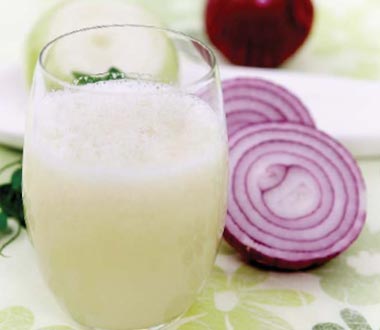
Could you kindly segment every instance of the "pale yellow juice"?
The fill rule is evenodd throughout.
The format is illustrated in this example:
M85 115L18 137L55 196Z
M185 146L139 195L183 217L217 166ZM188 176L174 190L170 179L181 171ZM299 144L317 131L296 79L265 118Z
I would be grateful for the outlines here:
M107 329L122 330L143 328L167 322L180 315L191 305L211 270L223 228L226 205L227 173L227 155L223 118L195 96L186 95L172 87L152 84L107 82L90 86L79 91L56 91L35 104L29 115L24 153L24 199L30 234L39 258L43 274L52 290L72 316L82 324Z

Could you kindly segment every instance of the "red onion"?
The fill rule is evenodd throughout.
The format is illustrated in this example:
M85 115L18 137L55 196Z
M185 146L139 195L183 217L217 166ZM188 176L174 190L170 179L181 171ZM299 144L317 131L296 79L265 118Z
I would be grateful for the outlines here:
M349 247L359 234L365 222L365 186L360 170L351 155L344 147L327 135L313 128L289 123L267 123L243 127L230 136L230 161L231 181L227 220L224 235L225 239L240 252L246 260L271 267L289 270L296 270L318 265L334 257Z
M305 41L311 31L314 15L312 0L251 0L247 1L237 0L208 0L205 13L206 18L205 27L210 40L232 63L242 65L266 67L275 67L281 64L295 53Z
M315 124L309 112L300 99L288 90L278 85L266 80L257 78L245 78L236 78L222 81L225 112L227 116L228 134L232 134L247 124L271 122L290 122L297 123L308 126L315 127Z

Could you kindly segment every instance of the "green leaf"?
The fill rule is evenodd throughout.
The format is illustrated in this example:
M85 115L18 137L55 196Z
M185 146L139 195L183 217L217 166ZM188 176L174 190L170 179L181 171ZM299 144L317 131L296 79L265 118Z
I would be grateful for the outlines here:
M341 316L342 318L349 327L352 330L372 330L372 329L364 317L358 312L354 310L349 309L345 309L341 311Z
M12 188L17 191L20 192L21 192L22 184L22 170L23 169L19 168L15 170L15 171L12 175L11 180Z
M111 67L106 73L102 74L95 75L91 75L86 73L74 71L72 74L74 78L74 84L77 85L83 85L95 83L102 81L125 79L126 77L125 73L114 67Z
M244 308L240 307L236 308L229 313L229 318L230 322L234 329L249 329L272 330L293 330L293 327L286 321L280 317L271 312L261 308L257 306L252 307L248 308Z
M249 305L253 303L275 306L282 306L297 307L309 304L314 301L315 298L311 295L307 293L301 291L281 289L259 289L251 292L246 300Z
M0 186L0 207L5 214L9 217L13 217L19 221L21 225L25 226L24 214L23 207L22 195L21 191L14 190L11 183L7 183L9 184L4 184Z
M345 330L344 328L337 324L333 323L320 323L322 324L318 324L313 327L312 330Z
M11 168L17 166L21 166L19 165L23 162L19 159L14 161L13 161L9 163L8 163L0 168L0 174L4 173L5 172Z
M0 330L30 330L33 325L34 321L34 317L32 313L28 309L18 306L14 306L16 307L11 307L0 311Z
M12 231L8 225L8 219L13 218L18 221L18 225L16 233L5 242L0 245L0 255L5 247L14 241L19 235L21 231L20 225L25 226L23 206L22 195L22 170L20 166L22 160L18 160L7 164L0 168L0 174L12 168L17 167L12 174L10 183L7 183L0 185L0 232L4 232L11 233Z
M108 76L110 80L123 79L127 78L126 77L125 73L124 73L120 70L114 67L111 67L108 72Z
M0 214L0 231L2 231L2 232L7 230L8 226L8 216L2 212Z
M8 237L6 241L4 242L5 243L1 242L0 249L0 255L4 256L3 255L3 250L10 244L15 240L18 238L21 233L21 225L20 223L16 221L17 228L15 232L12 236ZM8 227L9 231L9 233L12 233L12 229L11 231Z

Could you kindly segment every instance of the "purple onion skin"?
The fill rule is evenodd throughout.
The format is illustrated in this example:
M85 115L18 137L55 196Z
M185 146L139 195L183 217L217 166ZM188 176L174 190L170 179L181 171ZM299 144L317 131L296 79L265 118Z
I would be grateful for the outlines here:
M248 148L248 136L253 142L261 134L271 134L271 138L266 137L268 143L281 140L281 144L289 142L293 153L298 151L294 149L295 141L299 140L302 145L299 151L303 150L309 146L312 151L306 158L316 152L321 154L322 160L315 158L311 159L319 165L329 162L338 175L328 172L328 187L322 187L322 192L331 186L334 187L332 204L337 216L333 217L331 209L325 218L321 220L322 226L318 223L316 235L318 239L294 240L288 237L279 238L298 247L294 250L287 248L282 250L274 246L271 237L277 237L278 232L264 234L271 238L266 240L262 237L252 237L256 231L251 229L256 226L258 219L249 219L244 215L245 219L234 218L229 209L224 234L224 238L231 246L235 248L245 261L267 268L289 271L302 270L320 265L335 257L350 247L359 235L364 225L366 216L365 207L365 185L360 169L350 153L339 143L324 133L312 128L296 124L276 123L246 126L236 132L230 137L231 159L231 166L237 165L231 169L231 176L238 181L234 172L239 170L240 162L235 157L248 157L242 148ZM345 206L341 214L336 208L337 199L343 200L343 197L334 195L341 188L336 188L337 183L343 187ZM332 231L328 231L326 236L328 245L324 247L326 243L324 235L327 224L326 219L335 226ZM238 197L235 191L231 190L231 197L235 204L232 210L239 205ZM243 202L247 199L247 195L240 201L243 208L252 207L257 211L261 205L245 206ZM259 212L262 222L271 222L272 227L274 222L269 221ZM247 232L243 232L243 226L247 227L248 223L253 223ZM265 148L265 144L261 140L259 148ZM241 147L244 156L240 156L240 150L233 149ZM307 244L321 245L316 249ZM253 143L250 147L258 149L257 145ZM247 178L247 173L243 173L239 176ZM239 146L239 142L244 141L243 147ZM307 213L305 217L306 224L309 216ZM297 254L302 253L303 257L298 258ZM277 162L281 165L281 155ZM334 234L339 236L333 241ZM303 231L303 227L294 229ZM284 229L291 231L291 226ZM301 153L299 157L304 157ZM306 231L311 229L306 227ZM286 136L289 136L288 142Z
M251 248L244 245L225 228L223 235L226 242L237 251L243 260L247 263L252 264L258 267L271 270L280 271L298 271L305 270L313 268L320 266L334 258L344 251L327 256L322 258L310 260L301 260L297 262L286 260L287 259L274 258L268 255L264 254L257 250Z
M306 107L300 99L290 91L284 87L265 79L248 77L237 77L239 78L225 79L222 83L224 97L225 109L227 116L234 116L234 111L244 110L240 108L236 108L236 101L246 102L243 107L245 112L250 110L261 114L265 119L258 122L251 121L245 122L250 124L267 122L290 122L312 127L316 126L314 120ZM267 112L269 106L271 113ZM250 97L251 102L248 101Z

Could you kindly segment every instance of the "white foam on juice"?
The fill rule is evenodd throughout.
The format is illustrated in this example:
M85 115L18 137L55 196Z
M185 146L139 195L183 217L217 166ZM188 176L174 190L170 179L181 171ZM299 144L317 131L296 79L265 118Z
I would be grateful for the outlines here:
M128 168L141 171L149 169L166 170L197 163L207 159L216 152L220 152L223 144L223 122L219 117L205 102L194 96L188 95L173 87L161 84L138 82L113 81L89 85L70 91L57 91L48 95L36 107L32 142L47 157L52 157L79 167L83 165L95 168Z

